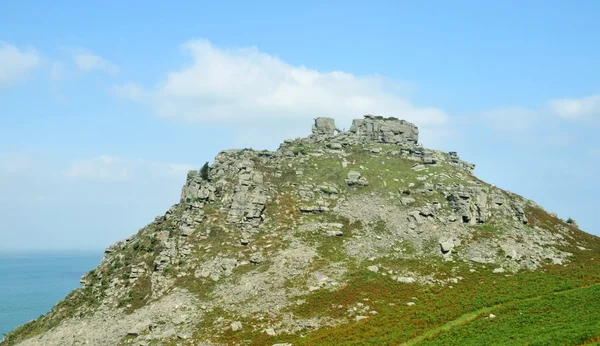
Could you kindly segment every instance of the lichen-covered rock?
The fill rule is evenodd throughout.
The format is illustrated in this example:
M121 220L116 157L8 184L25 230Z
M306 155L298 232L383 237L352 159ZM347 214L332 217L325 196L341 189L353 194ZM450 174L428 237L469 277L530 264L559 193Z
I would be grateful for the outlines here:
M352 171L348 172L347 177L345 181L348 186L367 186L368 182L366 178L362 176L359 172L355 171Z
M365 141L378 143L401 144L408 144L412 145L418 143L418 128L412 123L394 118L386 118L367 115L362 119L357 119L353 120L350 131L357 136Z
M312 133L315 135L333 135L335 131L339 131L336 126L334 118L321 117L317 117L319 118L315 118L315 122L312 128Z

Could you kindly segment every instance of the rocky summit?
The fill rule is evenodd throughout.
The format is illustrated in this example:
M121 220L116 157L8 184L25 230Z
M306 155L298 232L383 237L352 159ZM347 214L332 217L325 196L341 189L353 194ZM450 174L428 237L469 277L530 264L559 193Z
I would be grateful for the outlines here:
M600 299L599 239L578 229L574 222L561 220L530 200L481 181L473 175L475 165L461 160L458 154L422 148L417 126L404 120L367 115L353 121L349 131L340 131L332 118L316 118L308 137L286 140L276 151L228 150L220 152L209 166L188 173L179 202L132 236L107 248L100 264L81 278L81 285L45 315L8 333L1 345L287 345L490 344L480 337L499 335L492 343L531 344L550 337L562 344L578 344L599 339L599 314L589 310L589 299ZM580 313L588 319L575 326L569 323ZM543 319L559 309L565 321L557 317Z

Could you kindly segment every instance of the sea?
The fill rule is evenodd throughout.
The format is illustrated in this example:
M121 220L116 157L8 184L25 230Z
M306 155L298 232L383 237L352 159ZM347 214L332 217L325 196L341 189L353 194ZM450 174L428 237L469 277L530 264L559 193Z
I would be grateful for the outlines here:
M61 300L71 291L80 286L79 281L81 276L98 265L103 255L103 251L47 251L25 252L0 252L0 341L2 336L17 327L48 312L57 302Z

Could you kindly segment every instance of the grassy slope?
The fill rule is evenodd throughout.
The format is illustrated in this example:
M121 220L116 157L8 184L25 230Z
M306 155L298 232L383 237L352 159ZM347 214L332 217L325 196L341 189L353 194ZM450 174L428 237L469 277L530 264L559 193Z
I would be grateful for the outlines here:
M573 246L563 249L575 254L571 263L565 266L548 266L542 270L533 272L522 272L515 275L492 274L492 266L477 265L477 272L471 273L466 264L451 264L432 261L427 263L403 261L396 266L435 272L439 278L461 276L465 279L451 287L425 287L397 283L386 277L357 269L349 271L350 284L341 290L334 292L315 292L307 296L307 303L295 309L296 315L308 317L317 315L343 317L347 309L357 302L368 303L378 314L362 321L314 332L307 331L303 336L279 336L272 339L260 334L245 335L238 338L232 334L225 341L253 340L253 345L267 345L277 342L291 342L295 345L369 345L400 344L440 327L467 314L490 310L495 306L537 297L544 297L533 300L545 303L549 300L559 301L564 297L552 295L557 292L590 286L600 282L600 239L571 227L569 239L572 244L586 245L594 250L581 250ZM392 191L403 188L419 174L410 170L411 163L397 158L390 160L383 155L377 157L363 152L356 152L346 160L356 163L343 170L337 162L323 158L312 158L304 168L317 184L321 182L335 182L342 186L345 171L362 164L367 168L362 174L368 177L371 184L366 190L385 190ZM527 215L531 225L557 232L557 225L567 226L563 221L538 208L528 208ZM565 334L564 344L576 344L600 334L600 330L590 337L590 328L580 328ZM453 168L446 166L430 169L429 173L438 171L452 173ZM600 298L596 291L586 292L590 301ZM309 166L316 164L320 176L310 174ZM600 316L590 314L591 325L600 321ZM417 296L416 305L410 307L405 304ZM395 177L404 178L404 182L394 182ZM560 321L555 320L555 327L560 328ZM497 332L506 331L490 331L492 339ZM529 331L524 331L524 338L528 335ZM387 180L387 187L381 183ZM537 310L543 316L544 310ZM567 294L564 301L569 302Z
M441 334L433 333L418 344L425 345L490 345L494 344L503 345L538 345L579 344L597 337L600 330L600 310L597 305L600 300L600 286L596 284L591 286L578 288L543 296L512 302L466 315L456 323L440 330ZM488 317L490 312L497 316L492 319Z
M566 266L548 266L545 271L523 272L510 277L491 273L492 267L481 267L476 273L461 274L465 279L451 288L431 288L399 284L380 276L364 272L356 272L355 277L347 287L335 293L320 293L309 296L308 302L303 311L333 315L342 313L354 303L367 299L378 314L366 320L310 333L305 337L280 337L272 340L291 342L295 345L377 345L400 344L443 326L452 320L467 321L473 316L463 315L475 312L475 316L492 312L499 317L493 320L476 319L477 324L467 324L455 333L432 333L432 340L427 341L435 344L439 336L439 344L453 344L452 340L465 329L474 334L482 333L484 339L474 339L473 344L489 344L494 340L511 341L506 337L515 336L518 345L530 342L540 335L535 323L545 323L545 331L552 331L552 337L564 344L576 344L600 336L600 313L595 312L600 301L600 289L596 286L590 286L600 282L600 254L597 250L577 254L577 261ZM406 306L413 296L418 298L414 306ZM524 321L530 324L526 329L520 323ZM526 316L519 315L524 310L529 311ZM343 305L344 309L335 309L336 305ZM257 341L256 345L269 343ZM461 344L466 344L465 339L461 339ZM554 293L570 290L561 294Z

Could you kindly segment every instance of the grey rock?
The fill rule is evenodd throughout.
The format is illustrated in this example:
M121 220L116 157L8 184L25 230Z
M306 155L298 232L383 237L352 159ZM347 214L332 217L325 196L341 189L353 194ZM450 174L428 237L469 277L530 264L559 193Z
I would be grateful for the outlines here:
M451 252L454 247L454 243L452 239L447 239L447 240L440 242L440 246L442 253L447 253Z
M178 315L180 316L175 317L172 321L174 325L179 325L185 322L185 316L184 316Z
M361 174L359 172L355 171L350 171L347 175L347 180L356 181L361 177Z
M406 206L411 204L415 202L415 200L414 198L406 197L402 197L401 199L401 203Z
M432 165L437 163L436 159L430 156L427 156L423 158L423 163L425 164Z
M315 135L334 135L334 133L337 129L335 125L335 121L333 118L323 117L319 117L314 119L314 124L312 128L312 133Z
M368 183L367 179L362 176L359 172L355 171L350 171L347 175L347 177L345 181L348 186L366 186L369 184Z
M424 224L423 223L423 219L419 211L414 211L409 213L409 221L413 221L418 225Z
M231 322L230 328L231 326L231 330L235 332L236 331L243 329L241 328L243 327L241 322L240 321L236 321L232 323Z
M421 216L428 217L432 217L435 215L435 211L433 207L431 205L427 205L422 207L419 212Z
M318 187L319 192L328 196L335 195L339 194L339 190L336 184L328 184L326 185L322 185Z
M418 128L413 124L406 121L393 118L386 118L369 115L365 115L363 119L357 119L353 120L350 132L365 141L371 142L395 144L413 145L418 142Z
M262 263L263 259L263 257L261 253L253 253L251 256L250 261L251 263L256 265Z
M316 272L313 276L317 283L322 284L328 280L329 278L328 276L321 272Z
M489 218L490 214L488 207L488 194L487 190L479 187L465 187L460 185L453 188L452 192L447 197L447 199L459 218L461 220L465 223L473 224L486 222Z
M131 329L127 331L127 335L134 336L138 336L143 333L147 331L149 331L149 326L153 323L149 320L145 320L137 324Z
M309 201L313 199L314 199L315 195L313 191L313 186L309 185L302 185L298 187L298 195L302 201Z
M310 206L300 206L299 209L301 212L306 213L315 213L328 212L329 210L329 208L324 206L318 205L312 205Z

